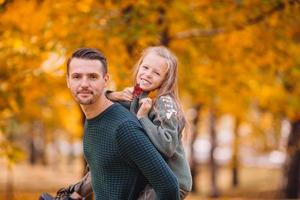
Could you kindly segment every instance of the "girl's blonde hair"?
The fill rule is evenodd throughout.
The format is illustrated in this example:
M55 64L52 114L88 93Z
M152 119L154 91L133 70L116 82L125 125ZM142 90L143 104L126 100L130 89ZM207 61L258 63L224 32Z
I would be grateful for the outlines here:
M159 97L167 95L171 96L174 100L178 110L178 115L180 119L186 121L185 118L183 111L182 106L179 99L178 89L178 85L177 81L178 77L178 66L177 57L167 48L163 46L152 46L147 48L143 51L141 56L134 68L134 84L136 84L136 80L138 71L141 64L146 55L150 54L151 53L160 57L164 58L167 64L168 70L165 79L162 83L162 84L157 90L157 95L154 101L154 105L156 103L155 102ZM154 109L156 110L155 106Z

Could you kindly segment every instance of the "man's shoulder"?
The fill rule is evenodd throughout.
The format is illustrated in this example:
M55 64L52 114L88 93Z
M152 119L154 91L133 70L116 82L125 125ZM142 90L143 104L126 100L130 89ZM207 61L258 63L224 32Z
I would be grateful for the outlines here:
M107 116L122 117L120 118L125 117L132 117L132 115L125 107L120 104L116 102L114 102L113 105L113 110L112 108L108 114L107 112Z
M117 113L118 116L122 117L126 117L127 119L131 119L135 120L136 118L136 116L123 106L120 104L116 102L114 103L115 111L113 112Z
M129 118L121 118L123 119L119 121L119 126L118 124L119 129L123 130L126 129L124 130L129 130L129 132L134 132L134 130L143 130L142 127L142 126L136 117L132 114L133 117L132 118L130 114L128 117Z
M131 124L135 124L139 125L140 124L136 116L128 110L118 103L113 103L115 104L114 107L115 107L113 112L114 114L114 120L116 120L120 126L129 126Z

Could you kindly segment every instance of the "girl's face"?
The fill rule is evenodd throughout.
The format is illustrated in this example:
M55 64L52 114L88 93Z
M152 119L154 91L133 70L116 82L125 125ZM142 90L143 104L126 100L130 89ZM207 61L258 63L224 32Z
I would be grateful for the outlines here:
M168 67L165 59L153 53L148 53L144 58L138 69L137 78L136 82L140 85L140 88L147 92L149 92L155 90L160 87L165 79L166 75L168 71Z

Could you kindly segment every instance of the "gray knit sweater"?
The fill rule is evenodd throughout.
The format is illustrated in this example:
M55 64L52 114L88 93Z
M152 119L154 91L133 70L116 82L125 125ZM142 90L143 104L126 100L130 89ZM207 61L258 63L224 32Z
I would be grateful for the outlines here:
M186 191L191 191L192 185L192 178L189 165L186 157L181 139L182 137L182 131L185 125L184 121L179 119L175 102L170 96L162 96L156 100L154 106L152 106L157 108L155 109L152 108L148 116L143 118L139 119L142 125L151 141L163 156L165 156L168 164L175 175L178 179L180 188Z

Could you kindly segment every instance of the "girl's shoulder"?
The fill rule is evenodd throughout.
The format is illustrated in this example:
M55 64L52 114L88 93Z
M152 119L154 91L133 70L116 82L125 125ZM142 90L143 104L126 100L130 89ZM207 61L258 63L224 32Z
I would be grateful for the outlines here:
M155 102L158 105L156 106L163 107L174 107L176 104L174 98L169 95L165 95L158 97Z
M163 95L165 96L161 96L155 100L155 106L162 117L167 117L165 118L169 119L173 116L176 116L177 114L177 109L175 101L170 95Z

